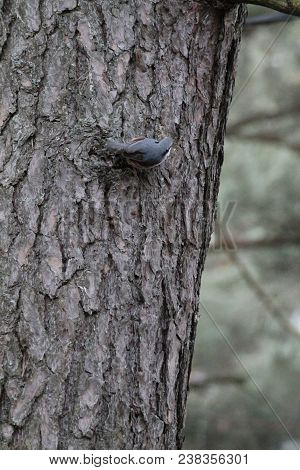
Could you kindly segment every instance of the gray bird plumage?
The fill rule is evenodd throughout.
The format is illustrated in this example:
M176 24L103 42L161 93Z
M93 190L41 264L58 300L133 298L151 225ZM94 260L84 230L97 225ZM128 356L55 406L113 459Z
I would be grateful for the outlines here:
M172 139L166 137L159 141L151 138L140 138L134 139L130 142L124 143L110 139L107 140L107 150L111 152L126 158L131 164L139 168L152 168L160 164L168 155L173 143Z

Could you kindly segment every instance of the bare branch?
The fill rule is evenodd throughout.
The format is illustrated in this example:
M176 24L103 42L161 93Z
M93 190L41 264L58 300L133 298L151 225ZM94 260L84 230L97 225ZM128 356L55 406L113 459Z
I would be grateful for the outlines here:
M263 26L271 24L279 23L288 21L289 22L295 20L297 20L297 17L289 15L285 13L273 13L271 14L257 15L248 17L246 21L246 25L251 27L254 26Z
M242 374L233 374L227 373L229 374L215 375L208 375L204 372L198 369L192 371L190 381L189 383L190 389L202 389L211 385L243 385L248 379L248 377Z
M296 246L300 244L300 237L296 236L292 237L293 236L278 235L280 236L257 238L259 239L238 239L234 236L234 244L232 244L232 240L227 239L220 241L216 241L210 245L209 251L215 251L225 249L229 250L237 249L241 250L254 249L258 249L271 248L285 246Z
M289 149L299 154L300 148L300 144L296 142L289 142L285 140L279 135L273 133L265 132L266 133L261 132L254 134L249 135L236 133L231 132L229 135L237 139L242 140L255 141L260 142L266 144L274 145L278 144L284 146Z
M238 254L231 252L227 252L228 256L238 269L242 277L249 287L264 306L266 310L283 328L287 332L298 338L300 337L300 331L292 325L287 317L283 314L281 310L273 301L271 297L264 289L254 277L251 272Z
M245 2L241 0L235 0L233 3L237 4L246 3L270 8L281 12L296 16L300 16L300 0L252 0Z
M260 121L268 120L268 121L272 120L281 119L288 115L288 116L300 113L300 104L296 102L296 104L279 110L275 112L258 112L247 116L238 120L238 121L230 123L227 127L227 135L234 134L241 128L248 125L252 124L256 124Z

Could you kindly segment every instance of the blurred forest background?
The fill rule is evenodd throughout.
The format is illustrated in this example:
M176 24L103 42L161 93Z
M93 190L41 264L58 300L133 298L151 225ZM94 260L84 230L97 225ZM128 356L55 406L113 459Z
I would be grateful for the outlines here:
M287 24L282 23L266 26L246 27L239 59L239 69L229 121L219 201L219 226L212 242L202 282L200 316L188 404L185 449L294 449L300 445L300 409L299 402L300 380L300 189L300 18ZM263 13L267 10L254 7L249 9L250 15ZM236 249L231 245L230 234L235 241Z

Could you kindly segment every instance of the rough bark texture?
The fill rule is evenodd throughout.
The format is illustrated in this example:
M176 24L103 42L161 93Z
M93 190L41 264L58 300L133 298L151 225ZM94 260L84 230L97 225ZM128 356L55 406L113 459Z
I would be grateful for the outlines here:
M176 0L96 1L72 0L1 0L1 8L0 209L1 236L0 299L1 350L0 357L1 410L0 447L12 449L168 449L181 447L189 375L196 327L200 280L213 223L223 152L223 140L227 109L231 97L236 56L245 9L239 6L227 12L209 8L207 4ZM103 148L106 136L126 138L144 134L151 136L169 135L176 143L170 158L160 168L146 172L138 172L105 155Z

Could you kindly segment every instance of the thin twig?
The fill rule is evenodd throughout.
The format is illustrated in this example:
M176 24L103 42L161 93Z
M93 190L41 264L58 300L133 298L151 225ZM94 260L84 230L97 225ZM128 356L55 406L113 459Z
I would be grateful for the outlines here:
M191 389L202 389L212 385L242 385L248 381L248 377L244 375L240 374L232 374L212 375L208 376L206 373L196 369L197 370L192 370L189 385Z
M236 122L229 124L227 128L227 135L231 133L235 134L241 128L250 124L256 124L262 121L268 121L273 120L280 119L288 115L289 116L300 113L300 103L298 103L293 106L291 106L281 109L276 112L259 112L252 114L240 119Z
M253 69L249 76L248 77L234 96L232 100L231 107L234 106L235 103L248 86L249 83L266 58L275 44L276 44L284 30L288 24L288 20L286 20L280 27L278 32L269 45L261 59L259 61ZM244 3L244 1L240 1L242 2L235 2L238 3Z
M286 141L280 136L273 133L269 133L265 132L265 133L260 132L258 133L249 135L236 133L227 134L227 137L231 136L240 140L258 141L265 144L276 145L281 145L297 153L300 152L300 143L295 143Z
M284 246L296 246L300 244L300 236L290 237L281 235L274 237L267 237L255 239L238 239L234 236L233 238L234 244L228 239L217 240L211 244L209 250L211 251L215 251L231 249L245 250L250 249L257 249L274 248Z
M271 297L264 289L261 284L257 281L239 255L236 253L228 251L227 254L231 261L235 264L239 271L242 277L249 287L264 306L266 310L284 329L284 330L293 335L299 339L300 337L300 331L291 324L289 320L285 317L280 308L278 308Z
M223 339L237 360L247 376L254 385L256 389L275 417L285 431L292 443L294 444L295 448L299 450L299 445L288 429L284 422L279 415L268 398L247 367L235 349L230 340L225 334L212 314L204 304L200 300L200 305L206 313L208 317Z

